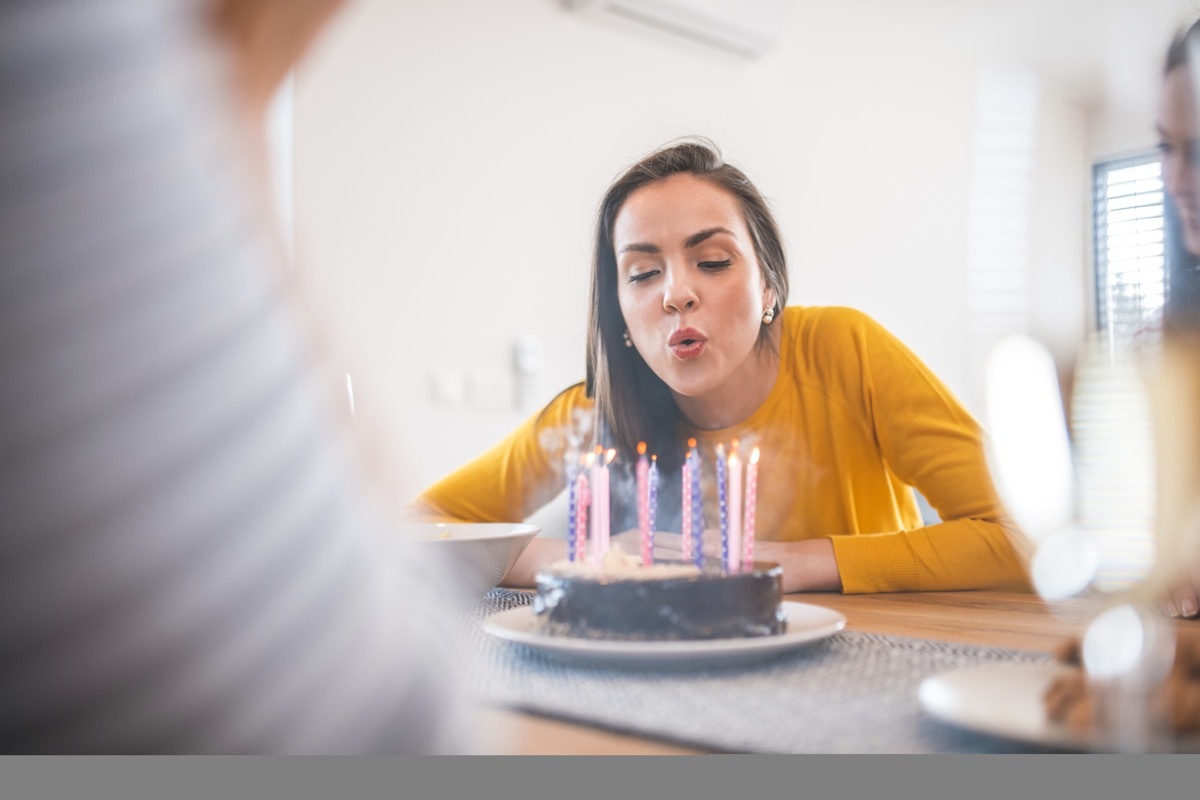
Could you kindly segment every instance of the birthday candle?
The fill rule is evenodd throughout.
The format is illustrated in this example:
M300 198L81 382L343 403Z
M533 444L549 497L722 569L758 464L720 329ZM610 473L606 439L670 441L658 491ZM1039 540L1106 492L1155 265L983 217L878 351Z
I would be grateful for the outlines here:
M690 475L691 484L690 493L692 506L693 552L689 554L688 558L693 559L697 567L703 567L703 537L704 525L703 498L701 486L701 465L696 439L689 437L690 458L691 462Z
M657 463L657 455L655 454L650 456L649 485L649 526L652 536L656 529L659 474Z
M600 512L602 493L602 484L601 477L603 448L597 445L596 452L588 455L588 462L590 473L590 489L591 523L590 535L591 541L591 555L593 563L600 564L603 559L601 535L602 516Z
M580 469L576 478L576 493L579 505L578 519L575 528L568 534L574 538L574 550L577 558L582 562L585 558L586 536L589 504L591 499L587 475Z
M722 564L726 566L729 562L729 539L727 499L727 463L723 444L718 444L716 448L716 471L717 479L719 520L722 554Z
M649 563L653 564L653 558L657 510L657 493L659 480L656 455L652 455L649 472L649 488L648 511L649 523L648 527L649 537Z
M575 478L578 471L577 458L572 450L566 454L567 470L568 508L567 538L568 542L568 560L572 562L576 561L578 557L575 540L576 523L578 508L578 499L576 482Z
M740 571L741 561L741 541L743 478L742 462L738 452L738 440L734 439L731 444L730 452L727 461L727 476L728 486L727 493L728 545L726 567L730 572Z
M637 446L638 457L636 467L636 492L639 533L639 540L643 565L648 566L650 562L649 501L649 462L646 456L646 442L639 442Z
M752 565L755 541L758 462L760 457L759 447L755 447L752 451L746 467L746 487L744 521L743 538L743 565L744 569L750 569Z
M610 545L611 527L610 472L609 466L616 455L615 449L609 449L605 454L604 461L601 469L602 491L602 496L599 501L599 512L603 518L600 528L601 540L600 555L601 561L607 553Z
M681 523L682 545L682 557L684 561L692 560L692 520L691 479L690 475L692 454L690 450L684 460L681 470Z

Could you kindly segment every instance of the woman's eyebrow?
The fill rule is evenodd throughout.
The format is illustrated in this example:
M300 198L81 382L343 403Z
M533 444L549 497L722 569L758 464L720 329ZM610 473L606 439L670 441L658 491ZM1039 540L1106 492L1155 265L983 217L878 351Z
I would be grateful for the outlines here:
M691 235L684 240L683 245L685 249L695 247L714 235L720 233L724 233L730 235L734 235L731 231L723 227L713 227Z
M685 249L697 246L716 234L723 233L730 235L734 235L729 229L718 226L692 234L682 242ZM621 248L619 254L630 252L640 252L652 254L660 254L663 250L656 244L645 242L627 244Z
M624 246L620 249L619 254L623 254L629 252L640 252L652 254L657 254L661 253L661 248L651 243L646 243L632 243Z

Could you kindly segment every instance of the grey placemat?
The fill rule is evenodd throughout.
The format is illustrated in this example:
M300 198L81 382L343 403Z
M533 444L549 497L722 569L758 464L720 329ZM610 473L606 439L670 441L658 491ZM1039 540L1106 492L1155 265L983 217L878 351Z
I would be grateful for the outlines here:
M491 637L481 629L483 620L497 612L530 603L531 593L495 588L477 605L468 626L475 657L470 670L470 688L482 702L715 752L790 753L915 753L1048 752L1039 748L962 730L930 718L919 706L916 689L925 677L956 668L1007 662L1047 661L1046 654L848 631L752 665L683 671L581 665L563 662L536 649Z

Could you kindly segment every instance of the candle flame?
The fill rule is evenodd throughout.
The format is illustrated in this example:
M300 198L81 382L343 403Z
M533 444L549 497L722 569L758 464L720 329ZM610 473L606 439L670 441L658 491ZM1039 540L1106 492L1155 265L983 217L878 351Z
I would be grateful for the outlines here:
M656 462L657 458L657 456L656 454L652 454L651 457L651 463Z
M688 447L694 449L697 445L697 440L694 438L689 438L687 441Z
M637 451L639 455L645 455L647 447L645 441L639 441L637 447Z
M604 462L606 466L611 463L614 459L616 455L616 449L609 449L605 454Z
M724 456L724 447L723 443L718 443L716 447L716 453L719 459Z
M584 459L586 465L589 469L595 464L596 458L596 453L588 453Z
M749 461L750 464L757 464L759 460L760 455L760 451L758 447L754 447L752 451Z

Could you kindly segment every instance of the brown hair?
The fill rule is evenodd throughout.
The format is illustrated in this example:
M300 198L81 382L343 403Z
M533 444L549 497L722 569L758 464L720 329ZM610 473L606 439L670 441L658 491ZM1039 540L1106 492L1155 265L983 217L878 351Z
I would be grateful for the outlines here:
M666 384L650 368L634 348L623 347L624 320L619 306L613 228L617 216L628 197L639 188L677 174L688 174L707 181L729 192L739 201L765 282L775 295L774 313L779 316L789 291L786 261L779 229L762 195L740 170L724 161L716 145L703 137L688 137L660 148L626 170L609 188L599 206L589 303L586 386L587 394L595 399L600 427L596 435L628 456L634 453L638 442L645 440L664 466L681 464L684 447L683 419ZM763 324L757 346L772 346L768 327Z
M1200 36L1200 19L1186 27L1181 27L1174 37L1168 49L1164 66L1164 75L1170 72L1175 68L1189 64L1189 39L1195 39Z

